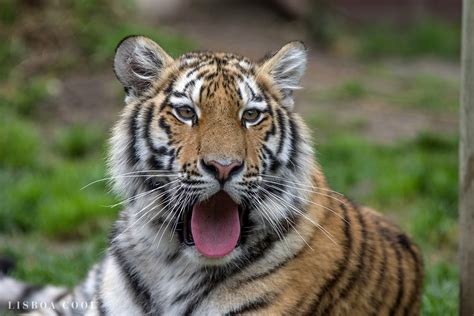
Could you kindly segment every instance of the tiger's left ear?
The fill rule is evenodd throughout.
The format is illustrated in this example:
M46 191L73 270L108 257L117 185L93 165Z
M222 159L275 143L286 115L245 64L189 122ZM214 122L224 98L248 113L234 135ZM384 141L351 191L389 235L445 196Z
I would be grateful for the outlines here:
M152 87L154 82L161 78L165 69L173 63L173 59L156 43L152 40L143 36L129 36L122 40L116 49L116 53L114 59L114 71L117 77L124 87L127 94L126 99L126 104L134 100L142 95Z
M282 105L292 110L294 102L292 94L293 94L293 90L302 88L299 85L306 68L307 60L307 50L303 43L298 41L294 41L285 45L271 57L262 63L259 72L263 72L269 74L273 81L275 87L279 90L282 95Z

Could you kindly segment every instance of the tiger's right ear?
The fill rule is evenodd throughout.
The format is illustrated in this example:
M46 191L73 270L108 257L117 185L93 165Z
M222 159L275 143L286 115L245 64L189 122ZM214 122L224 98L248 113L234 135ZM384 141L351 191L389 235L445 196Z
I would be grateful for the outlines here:
M260 71L264 73L269 74L273 81L274 85L280 92L282 97L281 104L291 110L294 104L293 95L293 91L300 88L299 84L305 71L307 60L307 50L303 43L298 41L293 41L284 46L269 58L264 60L261 66Z
M129 36L122 40L117 47L114 59L114 71L118 79L124 87L127 94L126 101L127 103L137 98L147 91L162 74L164 69L172 63L173 59L156 43L152 40L143 36Z

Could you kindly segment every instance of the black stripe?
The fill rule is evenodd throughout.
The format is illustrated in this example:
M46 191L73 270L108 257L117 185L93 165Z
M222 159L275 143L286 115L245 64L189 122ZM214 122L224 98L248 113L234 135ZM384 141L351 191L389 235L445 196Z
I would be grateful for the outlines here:
M384 299L385 299L388 289L385 283L385 275L387 268L387 252L385 244L382 236L380 236L380 247L382 250L382 260L381 267L378 278L374 285L376 285L371 297L370 302L375 302L373 307L373 311L372 316L378 315ZM380 230L380 225L376 220L375 224L380 234L381 234ZM380 294L380 289L384 288L381 295ZM377 295L380 295L378 298L377 299Z
M249 74L249 70L246 69L241 66L240 63L236 62L238 63L235 63L231 64L244 74L247 75ZM250 74L252 74L251 70L250 72ZM250 69L252 70L254 69Z
M170 96L168 95L161 103L159 107L159 113L163 112L165 109L165 108L169 107L173 108L173 105L171 105L169 100Z
M145 138L147 146L153 154L147 161L148 165L155 170L160 170L165 169L164 163L161 161L162 156L171 154L165 146L161 146L157 148L154 145L152 141L150 129L153 122L153 112L156 105L153 103L151 103L145 114L145 128L143 132L143 138ZM164 118L160 118L160 128L164 126L165 130L169 132L169 126L165 122L161 122Z
M171 79L164 90L164 93L168 95L167 100L169 99L169 95L173 90L176 79L176 77L175 77Z
M289 159L287 163L287 167L291 170L293 170L297 169L298 148L300 141L300 137L298 128L296 124L291 116L289 116L290 138L290 148Z
M279 182L279 180L277 179L271 179L272 183L264 183L260 186L262 186L262 190L261 194L262 202L268 199L272 193L278 196L279 196L286 193L287 188L285 184L286 183ZM263 191L266 190L267 192Z
M266 142L269 140L270 136L274 136L276 133L276 128L275 123L273 110L272 109L270 105L268 108L268 111L271 118L271 128L265 133L264 140ZM267 103L268 105L268 102Z
M244 304L224 314L226 316L232 316L239 315L250 312L256 312L260 309L264 308L270 304L272 300L272 299L276 297L275 293L268 293L264 295Z
M100 265L95 275L95 282L96 280L95 288L95 292L97 296L97 302L99 314L99 316L104 316L108 315L107 309L105 305L104 304L102 295L101 286L103 279L103 271L105 263L106 258L104 258L100 264Z
M173 264L179 257L180 256L180 252L178 251L176 251L172 253L167 255L165 259L165 262L169 265Z
M364 259L366 250L367 240L367 232L365 226L366 224L361 211L356 205L352 205L354 209L357 213L357 219L361 227L361 244L358 258L356 268L352 272L345 286L339 293L339 298L332 300L330 304L326 307L322 314L323 315L332 315L332 309L339 300L344 300L354 288L361 280L363 274L365 263Z
M280 110L282 109L277 109L277 119L280 131L280 137L278 146L277 155L281 153L283 149L283 145L286 137L286 128L285 119L282 111Z
M168 153L170 157L168 163L167 167L166 169L170 171L173 169L173 164L175 160L176 156L175 158L175 150L173 149L171 149Z
M314 230L310 238L307 243L293 255L280 262L274 266L261 273L253 275L236 283L236 284L231 287L238 288L247 283L256 281L275 273L279 270L283 268L290 262L294 261L310 248L310 246L313 242L316 235L316 230ZM297 225L295 223L295 228Z
M407 314L412 310L416 300L420 298L420 292L422 288L422 280L423 282L422 275L421 264L417 254L412 248L409 241L405 245L407 246L406 249L410 254L412 257L414 265L415 265L416 281L414 285L414 290L410 297L409 303L407 305L405 310L405 314ZM407 239L407 238L404 234L403 236Z
M160 158L155 155L152 156L148 158L147 163L151 168L151 169L156 170L160 170L164 169L164 166Z
M392 244L392 246L395 252L397 261L398 273L398 290L396 300L394 304L392 306L390 310L390 315L395 315L401 303L401 302L403 295L404 289L403 285L404 277L404 272L402 266L400 249L399 249L397 244Z
M197 81L202 79L203 78L207 77L211 72L211 71L207 69L202 71L197 75L195 80ZM201 90L202 92L202 88L204 85L203 83L201 86Z
M344 203L340 203L340 206L343 210L344 214L342 219L341 219L344 223L344 229L345 239L344 243L345 255L338 263L334 273L330 279L322 286L320 292L316 294L314 298L312 299L308 310L304 315L314 315L318 310L321 302L321 298L323 294L331 292L334 288L346 270L352 250L353 242L351 233L350 229L350 225L351 221L348 215L348 211Z
M185 300L195 293L197 288L201 292L193 298L195 299L190 300L187 306L183 315L191 315L192 313L200 304L211 292L225 277L222 273L212 273L212 271L207 272L208 276L204 276L203 280L193 289L184 293L180 295L179 300L175 300L173 303ZM207 273L205 269L201 271L203 274Z
M123 277L127 280L128 286L133 295L133 299L136 305L140 307L144 312L146 314L150 313L152 305L151 300L151 295L149 290L141 279L138 273L134 270L133 266L129 263L124 254L121 248L119 248L117 244L112 244L111 249L111 254L116 260L122 272Z
M192 81L187 82L183 88L183 93L185 93L185 94L189 92L187 90L194 87L195 85L195 80L190 80Z
M215 63L215 61L211 59L212 60L206 59L208 60L201 60L201 57L198 61L191 64L188 64L186 68L191 69L187 75L186 77L188 78L194 73L201 70L205 67L211 65Z
M245 83L246 87L250 90L252 100L253 99L256 97L256 93L255 92L250 86L246 80Z
M64 292L55 297L52 301L54 305L58 305L62 299L63 299L68 295L71 293L67 290L64 290ZM59 316L63 315L63 312L58 308L52 310Z
M156 152L156 149L155 149L151 140L151 133L150 131L153 118L153 114L155 107L156 106L154 102L151 102L146 110L145 117L145 127L143 133L143 138L145 138L148 146L151 151Z
M281 163L275 155L267 146L263 144L262 147L263 150L266 155L270 161L270 163L269 170L273 172L277 171L278 169L281 165Z
M168 137L171 142L171 129L170 125L167 124L164 117L160 117L159 122L159 126L164 130Z
M171 303L170 306L172 306L180 303L187 300L192 294L196 292L196 290L197 289L202 288L205 284L204 280L203 282L202 280L196 287L196 289L189 290L188 290L177 295Z
M179 98L185 98L188 96L185 93L177 91L173 91L172 94L172 96Z
M22 292L19 296L18 301L21 302L25 302L34 295L43 290L43 286L33 285L26 285Z
M129 135L130 139L129 152L129 160L132 166L136 165L140 160L136 147L137 137L138 124L137 119L141 108L141 104L137 103L134 107L130 118L129 127Z
M57 303L58 302L59 302L69 294L71 293L67 290L64 290L64 292L60 294L53 299L53 302Z

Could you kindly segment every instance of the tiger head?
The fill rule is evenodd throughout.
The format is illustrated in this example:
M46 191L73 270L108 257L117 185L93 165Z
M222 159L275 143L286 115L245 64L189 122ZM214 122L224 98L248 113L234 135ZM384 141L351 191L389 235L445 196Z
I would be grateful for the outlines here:
M273 241L283 238L302 214L300 206L307 197L292 184L311 185L313 153L306 127L293 111L293 90L297 89L306 66L307 56L305 46L299 42L291 42L258 63L234 54L207 52L192 52L173 59L157 44L146 37L134 36L125 39L118 45L114 61L114 70L126 93L126 106L113 131L109 164L116 191L126 198L132 210L131 220L156 231L153 242L158 243L166 239L170 247L195 259L208 262L222 262L251 256Z

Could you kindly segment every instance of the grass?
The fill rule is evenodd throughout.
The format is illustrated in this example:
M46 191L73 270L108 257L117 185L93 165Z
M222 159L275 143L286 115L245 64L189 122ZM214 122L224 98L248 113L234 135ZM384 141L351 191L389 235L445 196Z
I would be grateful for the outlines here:
M364 83L358 80L353 79L349 79L334 87L318 95L318 98L328 101L342 102L350 100L360 99L366 97L369 92L366 87Z
M369 100L372 102L397 106L407 109L411 109L424 110L428 112L441 114L449 112L453 113L458 110L459 100L459 84L457 81L425 73L410 75L400 75L396 74L391 71L381 71L382 66L377 66L380 67L377 71L368 73L356 79L347 79L324 91L319 92L315 98L318 101L333 103L344 103L357 100ZM379 88L383 85L384 89Z
M355 35L358 39L359 44L358 51L359 56L364 58L399 57L406 58L424 56L437 57L456 60L459 58L460 50L460 24L449 23L433 19L422 19L405 28L387 24L364 27Z
M379 20L371 23L355 23L345 19L341 15L328 13L321 17L320 13L308 21L309 30L320 44L337 53L353 55L365 61L384 58L409 59L424 57L436 58L448 60L459 60L460 55L461 23L449 22L431 17L426 17L407 22L403 25L391 22L383 22Z
M437 76L429 75L417 75L408 79L396 78L392 79L395 81L394 85L397 90L387 94L385 97L390 103L402 105L402 106L409 107L439 110L448 110L453 111L458 109L459 101L459 91L457 82L454 82Z

